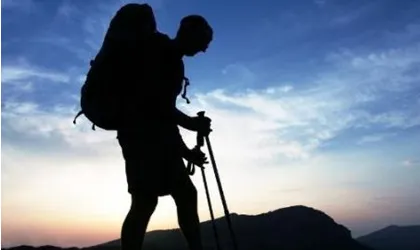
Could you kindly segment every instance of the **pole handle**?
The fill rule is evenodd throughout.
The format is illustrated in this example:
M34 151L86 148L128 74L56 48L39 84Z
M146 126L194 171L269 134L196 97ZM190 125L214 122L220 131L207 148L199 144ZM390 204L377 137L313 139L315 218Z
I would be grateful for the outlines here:
M197 138L196 136L197 146L202 147L200 146L204 146L204 136L201 134L197 132ZM201 111L197 113L197 116L201 118L203 118L204 117L205 111Z

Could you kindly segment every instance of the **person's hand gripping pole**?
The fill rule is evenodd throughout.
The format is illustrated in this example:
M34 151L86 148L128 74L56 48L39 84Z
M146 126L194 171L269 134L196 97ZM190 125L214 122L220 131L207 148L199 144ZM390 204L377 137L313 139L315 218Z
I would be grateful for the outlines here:
M210 119L204 116L205 111L201 111L197 113L197 117L194 118L195 120L197 132L196 141L196 145L190 152L187 158L188 162L187 169L190 175L193 175L195 172L195 166L202 168L205 167L202 165L209 163L205 154L201 151L201 147L204 146L204 137L208 135L211 131L210 126Z

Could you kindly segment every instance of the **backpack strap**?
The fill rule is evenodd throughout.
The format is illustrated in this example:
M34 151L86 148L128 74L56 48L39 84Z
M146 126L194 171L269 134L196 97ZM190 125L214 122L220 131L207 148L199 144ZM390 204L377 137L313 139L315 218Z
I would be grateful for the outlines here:
M79 116L85 113L83 112L85 111L81 110L76 114L75 118L74 116L73 124L76 124L76 121ZM97 130L95 129L96 125L92 123L92 130Z
M75 118L74 116L73 124L76 124L76 121L79 116L85 113L83 112L85 111L81 110L76 114Z
M187 88L189 84L190 86L190 82L188 78L184 76L184 78L183 76L185 82L184 87L183 93L182 94L182 98L186 100L187 104L190 104L190 100L186 97L187 92Z

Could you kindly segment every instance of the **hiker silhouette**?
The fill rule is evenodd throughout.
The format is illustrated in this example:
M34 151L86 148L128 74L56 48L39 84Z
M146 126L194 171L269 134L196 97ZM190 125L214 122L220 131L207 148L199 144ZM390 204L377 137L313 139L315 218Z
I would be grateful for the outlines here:
M94 125L109 130L116 130L124 159L128 191L131 195L131 207L123 223L121 233L121 242L122 250L141 249L149 220L157 205L159 196L172 196L176 204L179 225L191 250L202 250L202 246L197 207L197 191L191 180L183 159L198 166L208 163L206 155L199 151L188 148L181 137L178 125L206 136L211 132L211 119L204 116L190 117L176 108L176 100L184 85L183 97L189 102L186 96L186 86L190 83L184 74L183 56L194 56L200 52L205 52L213 37L212 28L202 16L190 15L182 18L175 39L157 31L152 8L147 4L127 4L120 8L112 19L100 51L92 62L85 85L82 89L82 111ZM94 84L100 81L102 85Z

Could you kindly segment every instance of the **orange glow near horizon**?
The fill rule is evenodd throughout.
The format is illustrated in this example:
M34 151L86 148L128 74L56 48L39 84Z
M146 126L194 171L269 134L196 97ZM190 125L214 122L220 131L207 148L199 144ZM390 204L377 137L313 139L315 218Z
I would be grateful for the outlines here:
M7 208L6 213L2 213L2 224L3 232L2 239L7 239L2 243L6 245L10 242L15 242L19 241L25 244L34 245L55 245L63 247L83 247L99 244L119 238L121 226L127 209L129 204L127 200L116 213L105 213L86 208L86 211L61 212L59 211L35 209L32 213L23 213L17 209ZM361 220L368 217L369 213L364 211L361 207L357 208L347 207L345 200L351 201L359 195L355 193L342 199L342 205L329 206L327 202L315 197L311 198L309 194L304 196L284 195L268 202L265 197L256 198L254 203L250 203L248 207L238 203L230 204L230 208L234 208L243 207L239 214L257 214L267 212L281 207L305 203L316 208L321 208L328 214L339 219L338 224L342 220L356 219ZM158 206L149 224L148 231L164 229L178 228L175 205L170 197L160 198ZM204 221L209 219L209 214L205 197L201 194L199 199L199 208L200 220ZM216 217L223 216L217 195L213 197L216 213ZM336 194L338 198L344 191L339 191ZM230 212L238 212L236 208ZM19 217L15 213L20 213ZM315 205L320 202L318 207Z

